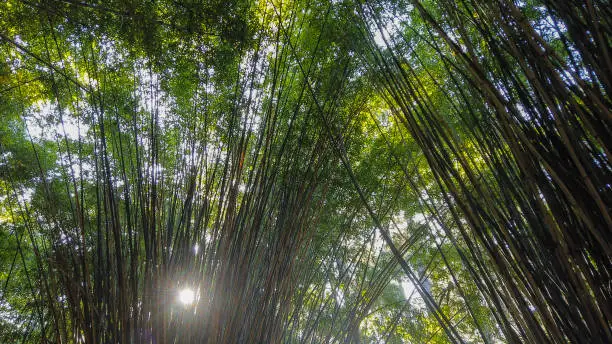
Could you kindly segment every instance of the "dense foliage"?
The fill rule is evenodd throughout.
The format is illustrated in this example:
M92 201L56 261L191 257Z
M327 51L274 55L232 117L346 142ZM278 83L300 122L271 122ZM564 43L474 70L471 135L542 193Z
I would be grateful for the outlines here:
M606 1L500 0L406 0L274 1L5 0L0 5L0 343L568 343L612 343L612 254L609 240L612 236L612 102L612 9Z

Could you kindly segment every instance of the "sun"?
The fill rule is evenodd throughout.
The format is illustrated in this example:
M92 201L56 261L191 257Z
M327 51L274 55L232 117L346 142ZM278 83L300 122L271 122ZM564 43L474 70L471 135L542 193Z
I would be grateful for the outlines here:
M189 305L193 303L195 299L195 295L194 291L188 288L187 288L180 290L178 297L180 302L184 304L185 305Z

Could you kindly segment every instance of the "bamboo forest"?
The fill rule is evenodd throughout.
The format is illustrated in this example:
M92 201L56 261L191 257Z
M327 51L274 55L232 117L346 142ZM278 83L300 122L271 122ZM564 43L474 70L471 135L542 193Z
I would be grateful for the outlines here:
M291 343L486 343L612 343L612 4L607 0L1 0L0 5L0 343L156 343Z

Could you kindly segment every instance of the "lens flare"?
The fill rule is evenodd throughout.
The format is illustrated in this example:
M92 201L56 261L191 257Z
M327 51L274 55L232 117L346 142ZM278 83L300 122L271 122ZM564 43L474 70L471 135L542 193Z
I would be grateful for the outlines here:
M193 303L195 299L195 295L194 291L188 288L185 288L179 292L179 301L185 305L189 305Z

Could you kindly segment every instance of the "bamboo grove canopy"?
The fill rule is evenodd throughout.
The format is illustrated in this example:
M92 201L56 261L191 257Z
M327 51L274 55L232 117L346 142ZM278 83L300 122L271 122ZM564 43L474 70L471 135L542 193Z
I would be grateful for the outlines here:
M0 2L0 343L612 343L612 113L612 7L607 0L307 0L7 0Z

